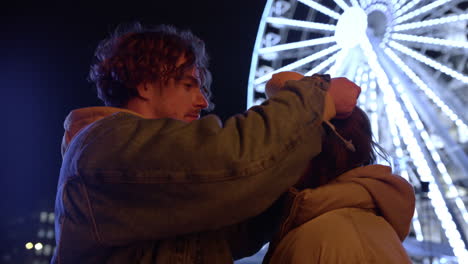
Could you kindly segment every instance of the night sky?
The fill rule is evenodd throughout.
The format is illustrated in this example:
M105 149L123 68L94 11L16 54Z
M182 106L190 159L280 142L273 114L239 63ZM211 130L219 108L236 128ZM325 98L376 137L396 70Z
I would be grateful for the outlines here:
M212 87L216 106L214 112L223 119L245 110L246 90L251 56L259 22L266 0L216 1L125 1L65 1L18 1L0 6L0 75L1 95L0 112L4 117L0 131L1 149L0 153L1 197L1 234L11 226L11 219L18 219L53 207L61 160L60 145L63 133L63 120L71 110L81 107L103 105L96 97L94 87L86 79L96 45L121 22L139 21L148 24L173 24L180 28L189 29L204 40L211 58L210 66L214 79ZM9 243L4 236L0 235L3 244Z

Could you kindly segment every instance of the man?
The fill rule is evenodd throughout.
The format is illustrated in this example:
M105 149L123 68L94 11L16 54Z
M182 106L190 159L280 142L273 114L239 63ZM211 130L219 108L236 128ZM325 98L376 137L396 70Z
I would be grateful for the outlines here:
M96 83L98 95L108 107L92 107L72 111L65 122L66 131L62 147L63 159L56 200L56 227L57 247L51 263L232 263L233 260L253 254L266 242L272 230L268 211L262 214L287 188L295 183L313 156L320 152L321 121L335 116L335 103L326 91L331 82L317 76L289 82L280 93L275 89L269 89L272 98L262 105L227 120L223 125L215 115L209 115L199 120L200 111L210 106L209 97L210 74L207 68L208 61L203 42L188 31L181 32L170 26L146 28L136 24L131 30L114 35L100 44L96 52L97 62L92 67L89 78ZM337 90L352 85L350 81L332 80L330 85Z

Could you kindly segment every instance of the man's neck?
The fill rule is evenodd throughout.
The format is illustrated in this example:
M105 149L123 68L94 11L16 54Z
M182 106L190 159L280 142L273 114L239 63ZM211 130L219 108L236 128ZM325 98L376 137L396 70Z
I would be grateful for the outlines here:
M138 98L133 98L135 99L131 99L125 106L122 107L124 108L134 112L140 115L145 118L155 118L153 113L152 112L150 107L149 107L147 102L142 100Z

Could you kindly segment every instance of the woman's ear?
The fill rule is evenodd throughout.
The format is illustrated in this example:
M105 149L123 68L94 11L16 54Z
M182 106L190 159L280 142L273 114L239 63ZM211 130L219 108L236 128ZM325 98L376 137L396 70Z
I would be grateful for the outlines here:
M138 85L137 86L138 97L145 100L149 100L154 96L154 92L153 90L155 89L154 85L147 82L143 82Z

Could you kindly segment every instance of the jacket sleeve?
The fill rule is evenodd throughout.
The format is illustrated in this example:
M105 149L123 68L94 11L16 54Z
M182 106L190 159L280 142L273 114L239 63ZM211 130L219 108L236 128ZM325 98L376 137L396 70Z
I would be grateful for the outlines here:
M199 231L212 230L237 223L259 214L271 205L285 190L296 182L311 158L320 152L322 111L328 82L316 77L307 77L298 81L289 81L283 91L261 105L228 119L223 126L217 117L211 115L188 124L172 119L143 119L127 113L120 113L97 122L88 127L73 140L64 158L59 183L60 202L59 206L70 218L81 217L92 227L97 240L108 245L117 245L137 240L156 240Z

